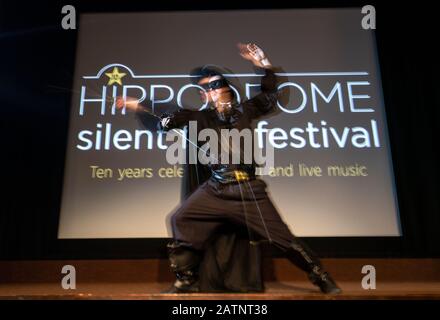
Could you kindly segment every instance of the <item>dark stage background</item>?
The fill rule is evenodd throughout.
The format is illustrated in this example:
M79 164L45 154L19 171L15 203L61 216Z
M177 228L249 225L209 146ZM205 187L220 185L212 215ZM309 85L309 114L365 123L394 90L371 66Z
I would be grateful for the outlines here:
M58 240L57 236L70 106L70 91L62 88L72 88L77 31L61 29L61 7L66 4L74 5L78 13L87 12L168 10L282 8L287 6L281 2L270 1L270 6L242 6L191 1L186 4L141 4L136 1L73 1L66 3L40 1L36 3L7 2L1 1L0 6L0 86L2 154L2 201L0 205L0 259L123 258L141 258L165 256L165 239ZM439 92L440 52L436 45L439 32L434 7L427 1L411 6L381 4L370 1L366 3L354 1L299 1L294 7L361 7L367 4L375 5L377 13L377 28L376 32L385 102L397 188L403 236L384 238L309 238L305 239L320 255L330 257L440 257L440 222L438 157L435 153L440 102Z

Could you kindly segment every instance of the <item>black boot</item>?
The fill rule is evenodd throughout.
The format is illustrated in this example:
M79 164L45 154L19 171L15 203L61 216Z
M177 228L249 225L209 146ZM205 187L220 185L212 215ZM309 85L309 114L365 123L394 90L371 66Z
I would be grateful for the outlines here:
M324 270L319 260L310 248L303 242L296 237L287 250L286 253L287 258L302 270L308 274L308 277L313 284L319 287L322 292L328 294L337 294L341 292L341 290L336 284L329 274Z
M170 267L176 276L176 280L171 288L165 291L164 293L194 293L199 292L198 270L200 262L200 255L193 249L189 246L179 241L172 241L167 245L170 262Z
M321 292L328 294L338 294L342 292L342 291L337 285L330 275L321 268L322 269L316 269L316 272L312 271L312 272L308 274L308 276L311 282L320 288Z

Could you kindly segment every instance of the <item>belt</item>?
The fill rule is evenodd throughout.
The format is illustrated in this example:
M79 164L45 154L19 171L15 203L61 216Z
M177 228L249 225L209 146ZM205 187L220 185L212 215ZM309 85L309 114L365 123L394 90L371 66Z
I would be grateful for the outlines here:
M212 179L217 182L224 184L235 183L239 182L248 181L255 179L255 174L244 170L229 170L231 171L227 171L221 172L213 171L213 173L211 179Z
M250 178L249 174L245 171L239 170L234 170L234 175L237 182L245 181L249 181L250 179Z

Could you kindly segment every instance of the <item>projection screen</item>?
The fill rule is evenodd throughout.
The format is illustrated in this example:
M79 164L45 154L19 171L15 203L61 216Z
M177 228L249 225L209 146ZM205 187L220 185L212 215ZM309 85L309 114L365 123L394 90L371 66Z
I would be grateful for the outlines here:
M254 42L264 49L273 64L282 68L283 83L278 88L289 92L289 101L279 101L276 115L257 120L254 127L262 136L267 134L275 152L275 164L269 174L261 177L267 182L272 200L291 229L297 236L320 237L371 236L401 236L400 225L374 31L362 29L360 8L341 9L310 9L121 13L82 14L80 18L61 211L58 236L63 239L84 238L153 238L170 236L166 219L180 203L182 172L181 167L168 164L165 159L167 144L164 134L157 131L157 118L151 116L143 126L133 113L116 110L113 97L124 95L135 97L152 108L157 115L178 108L200 109L204 107L189 77L191 68L212 63L227 68L237 82L237 91L243 101L258 94L261 76L238 53L237 42Z

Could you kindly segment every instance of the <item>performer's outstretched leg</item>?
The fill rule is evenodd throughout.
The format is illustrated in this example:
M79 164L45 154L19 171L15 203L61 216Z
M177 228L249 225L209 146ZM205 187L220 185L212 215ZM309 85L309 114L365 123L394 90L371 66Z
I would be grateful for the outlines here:
M333 294L340 293L341 289L337 286L335 282L329 274L329 273L325 271L320 261L310 248L303 242L295 236L287 249L285 249L285 254L287 258L299 268L307 273L309 278L312 283L318 286L323 293L328 293Z
M299 238L295 237L281 218L278 212L272 203L266 191L266 184L261 180L255 180L243 183L240 187L243 199L243 206L245 206L247 214L245 223L255 232L282 250L290 261L307 274L312 283L318 286L323 293L340 293L341 291L329 274L324 269L319 259L309 247L302 241ZM236 215L237 219L241 219L241 215Z

